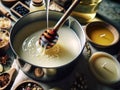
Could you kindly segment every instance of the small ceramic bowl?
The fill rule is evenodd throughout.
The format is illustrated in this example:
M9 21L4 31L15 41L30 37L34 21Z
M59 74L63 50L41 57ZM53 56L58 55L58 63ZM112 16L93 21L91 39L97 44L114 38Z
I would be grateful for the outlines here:
M3 56L9 47L9 38L10 34L9 31L0 29L0 56Z
M94 21L96 22L92 22L86 25L85 30L87 40L93 45L98 47L103 48L109 47L115 45L119 40L119 33L116 28L109 24L105 22L101 21Z
M12 26L12 23L10 19L5 17L0 17L0 29L5 29L9 30Z
M20 84L19 82L17 86L16 84L16 88L15 86L14 90L44 90L42 86L38 83L36 81L30 80L24 80L26 81L22 81Z
M98 81L102 82L100 83L111 85L116 83L120 81L120 71L119 67L120 69L120 64L115 57L112 56L112 55L105 52L96 52L94 53L93 53L89 60L89 66L91 71Z

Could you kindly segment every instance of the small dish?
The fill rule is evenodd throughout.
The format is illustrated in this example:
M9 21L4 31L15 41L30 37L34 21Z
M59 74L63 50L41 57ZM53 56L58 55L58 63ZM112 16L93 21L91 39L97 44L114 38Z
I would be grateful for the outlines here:
M26 81L22 81L21 83L17 83L19 84L13 89L16 90L44 90L40 84L35 81L31 80L24 80Z
M115 57L112 56L112 55L105 52L97 52L93 53L89 60L89 66L91 71L96 78L96 79L102 83L107 84L109 85L114 84L120 81L120 72L119 67L120 69L120 64Z
M96 22L92 22L86 25L85 30L87 40L93 45L98 47L103 48L109 47L115 45L119 40L119 33L116 28L109 24L105 22L101 21L94 21Z
M6 51L8 50L9 46L9 39L10 33L6 30L0 29L0 56L4 56Z
M5 29L9 30L12 26L12 23L10 19L5 17L0 17L0 29Z

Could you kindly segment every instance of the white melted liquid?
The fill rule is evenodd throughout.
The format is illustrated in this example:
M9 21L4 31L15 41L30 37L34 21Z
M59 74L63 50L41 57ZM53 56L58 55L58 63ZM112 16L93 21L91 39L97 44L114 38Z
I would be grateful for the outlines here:
M20 40L18 41L17 37L18 39L19 37L19 39L23 37L24 37L24 32L23 32L20 34L16 35L16 39L14 43L16 50L19 56L26 61L34 65L36 65L44 67L56 67L64 65L71 62L72 61L79 55L81 51L81 47L79 38L77 36L74 31L67 26L63 26L58 32L59 37L58 41L56 45L50 49L45 50L45 52L43 52L43 50L39 44L38 41L40 36L44 29L42 30L40 30L32 34L27 37L26 38L24 41ZM31 27L25 27L27 28L22 28L24 29L20 31L24 31L28 29L31 29ZM21 43L18 44L18 42L21 42Z

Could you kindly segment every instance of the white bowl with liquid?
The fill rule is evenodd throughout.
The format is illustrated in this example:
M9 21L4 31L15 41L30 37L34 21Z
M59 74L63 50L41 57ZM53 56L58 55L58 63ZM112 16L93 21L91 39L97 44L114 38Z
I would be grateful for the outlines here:
M90 57L89 62L89 66L91 71L97 80L101 82L102 83L110 85L114 84L120 81L120 64L115 57L108 53L104 52L97 52L93 53L94 54Z

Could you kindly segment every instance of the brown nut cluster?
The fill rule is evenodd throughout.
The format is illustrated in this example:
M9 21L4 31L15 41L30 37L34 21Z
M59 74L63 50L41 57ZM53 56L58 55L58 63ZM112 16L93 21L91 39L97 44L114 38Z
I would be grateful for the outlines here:
M10 75L7 73L5 73L1 75L0 78L0 88L4 87L9 81L9 79Z
M6 65L7 61L9 58L9 56L7 55L3 56L1 56L0 59L0 73L4 71L4 65Z
M1 64L5 65L9 57L10 56L6 55L1 57L0 58L0 64Z

